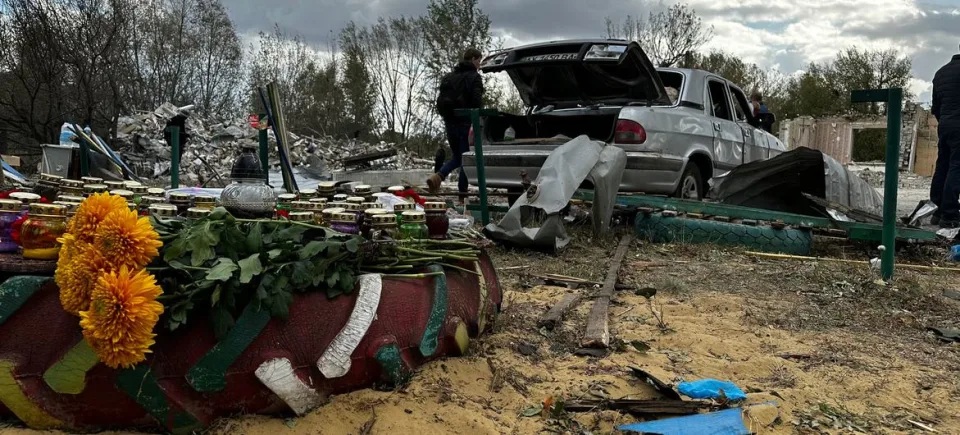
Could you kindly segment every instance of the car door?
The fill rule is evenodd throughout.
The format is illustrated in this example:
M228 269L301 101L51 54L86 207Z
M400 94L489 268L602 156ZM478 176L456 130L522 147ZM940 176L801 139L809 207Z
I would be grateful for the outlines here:
M766 136L761 133L761 131L750 124L749 119L752 116L751 111L751 107L743 91L735 86L731 85L728 89L734 111L734 119L742 131L743 137L743 163L761 160L769 159L769 151L766 141Z
M743 163L743 145L744 135L742 129L734 120L733 109L729 95L727 83L719 78L711 78L707 80L704 101L708 102L706 111L713 125L715 169L718 175L728 171Z

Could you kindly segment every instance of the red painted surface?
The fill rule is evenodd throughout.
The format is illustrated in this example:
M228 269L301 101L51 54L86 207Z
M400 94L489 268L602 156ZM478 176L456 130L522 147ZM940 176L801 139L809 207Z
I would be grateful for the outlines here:
M193 319L184 330L160 335L146 363L165 391L171 404L185 409L206 424L218 417L243 413L274 414L288 411L287 406L256 378L254 372L263 361L279 357L289 358L301 378L323 395L343 393L369 387L387 379L373 355L381 344L396 342L411 370L432 359L459 354L454 335L457 319L464 319L472 338L478 336L478 313L480 305L480 289L478 276L447 268L448 307L445 325L435 357L423 358L418 351L433 301L433 279L384 279L377 317L353 354L351 370L341 378L326 380L316 367L317 361L348 320L357 293L328 300L322 291L296 295L287 320L273 319L228 371L226 389L216 393L198 394L186 381L186 373L216 342L207 319ZM58 361L81 337L78 319L64 312L59 303L58 290L51 281L0 327L0 359L16 361L16 375L27 395L41 408L73 429L122 428L162 428L151 416L126 394L115 387L116 371L100 364L88 373L86 387L80 395L64 395L52 392L42 379L44 371ZM481 262L488 293L484 311L487 328L491 328L503 295L490 258L484 257ZM14 416L0 405L0 418Z

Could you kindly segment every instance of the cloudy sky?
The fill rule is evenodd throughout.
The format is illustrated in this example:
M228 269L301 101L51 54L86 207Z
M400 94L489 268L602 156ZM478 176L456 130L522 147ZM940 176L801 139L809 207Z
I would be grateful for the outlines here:
M830 60L839 49L852 46L873 49L895 48L912 57L915 80L911 83L911 90L923 103L930 100L930 82L936 70L960 50L960 0L751 0L685 0L714 30L714 38L704 49L721 49L768 68L776 68L787 74L798 71L811 61ZM223 0L239 30L249 37L278 23L285 31L298 33L319 49L329 46L332 36L350 20L366 25L381 16L419 15L425 12L427 0ZM625 0L480 0L480 7L490 16L494 32L503 38L507 46L552 39L605 36L605 17L621 17L642 14L657 6L657 1Z

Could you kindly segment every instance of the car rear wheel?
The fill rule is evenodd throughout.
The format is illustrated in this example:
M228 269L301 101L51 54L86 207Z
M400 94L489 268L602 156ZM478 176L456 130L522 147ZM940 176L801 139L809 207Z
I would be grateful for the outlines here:
M682 199L701 200L705 197L705 190L700 169L696 163L691 161L684 171L677 189L675 196Z

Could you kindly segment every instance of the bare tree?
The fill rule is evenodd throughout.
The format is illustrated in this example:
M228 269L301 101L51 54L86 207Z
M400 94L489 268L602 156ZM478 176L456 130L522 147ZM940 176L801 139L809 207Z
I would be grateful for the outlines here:
M196 50L193 54L194 65L192 89L191 93L199 109L213 115L224 116L237 113L240 85L243 80L242 64L243 52L239 38L233 24L219 0L195 0L195 12L190 21Z
M713 26L705 26L695 10L683 3L675 4L665 8L661 0L658 12L650 11L646 20L635 18L629 15L622 22L615 22L609 16L606 20L607 37L620 38L638 41L652 61L659 66L666 67L675 65L690 53L694 52L704 45L713 35Z

